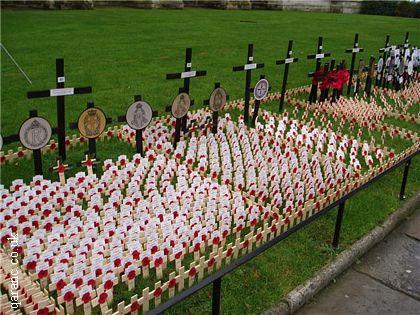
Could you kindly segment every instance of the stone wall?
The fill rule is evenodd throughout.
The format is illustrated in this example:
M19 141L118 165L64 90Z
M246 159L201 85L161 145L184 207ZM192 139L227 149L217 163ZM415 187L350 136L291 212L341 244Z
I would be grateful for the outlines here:
M1 7L29 8L48 9L90 9L95 7L114 6L122 6L140 8L173 8L196 7L203 7L217 9L262 9L285 10L315 11L328 12L353 13L359 12L362 0L126 0L116 1L94 0L80 0L78 1L70 0L24 1L1 1Z

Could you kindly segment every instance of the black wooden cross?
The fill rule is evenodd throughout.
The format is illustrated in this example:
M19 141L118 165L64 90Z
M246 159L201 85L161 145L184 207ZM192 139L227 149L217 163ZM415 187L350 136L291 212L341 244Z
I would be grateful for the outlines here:
M372 82L372 78L374 74L375 61L375 57L372 55L371 55L369 63L369 67L368 74L365 85L365 92L368 98L369 97L370 97Z
M191 78L204 76L208 73L207 72L206 70L201 70L195 71L191 70L192 66L192 48L186 48L186 50L184 72L166 74L166 79L170 80L173 79L182 79L184 80L184 84L183 88L185 93L190 94L190 80ZM182 128L185 133L187 130L187 115L185 115L182 120Z
M378 82L377 87L379 84L379 86L383 85L384 88L386 80L385 78L384 80L384 75L385 71L386 63L389 51L391 50L391 46L389 45L390 39L390 35L387 35L386 38L385 44L383 48L379 49L379 53L383 53L382 59L383 57L383 66L380 74L380 78Z
M27 99L49 97L57 97L57 129L59 152L59 156L63 162L66 158L65 131L65 96L71 95L91 93L92 91L92 87L75 87L65 88L64 61L64 59L56 59L56 89L43 90L37 91L27 92Z
M88 141L88 150L87 152L91 158L97 158L96 149L96 140L98 139L93 138L89 138ZM70 124L70 129L78 129L78 122L73 122L71 123ZM91 102L87 102L87 104L86 108L94 108L94 103L90 101ZM106 125L111 124L112 122L112 118L108 117L106 119Z
M358 75L357 78L354 91L354 95L358 95L361 83L361 77L363 73L364 69L364 61L363 59L359 59Z
M292 56L292 52L293 40L289 40L288 47L286 54L286 59L276 61L276 64L279 65L285 64L285 66L282 85L280 101L279 106L279 112L282 112L286 90L288 75L289 70L289 66L291 63L298 62L298 58L293 58Z
M344 51L347 53L352 53L351 65L350 68L349 79L347 87L347 95L350 95L351 90L352 86L352 79L354 72L355 62L357 53L362 52L363 52L364 49L359 47L358 38L359 38L359 34L357 32L355 35L353 48L347 49Z
M386 72L386 77L384 81L384 84L386 88L389 88L390 84L394 78L394 74L395 68L394 70L395 64L395 55L392 51L391 53L390 56L390 60L389 64L385 67L387 67Z
M176 118L175 131L174 148L176 148L177 144L180 140L182 123L183 123L183 119L189 114L187 113L184 117L180 118ZM172 104L167 106L166 105L165 111L167 112L171 112L172 110ZM181 93L185 93L185 89L183 88L179 88L178 92ZM192 99L190 102L190 106L191 106L195 103L194 102ZM185 131L187 128L186 126Z
M261 101L262 100L259 100L255 99L254 103L254 107L252 121L252 127L255 127L255 123L258 116L259 109ZM265 75L260 75L259 81L260 80L265 79ZM271 88L272 87L269 87L269 91Z
M219 112L217 111L213 111L212 116L212 133L215 134L217 133L218 127L218 122ZM220 82L216 82L214 85L214 89L220 88ZM208 99L203 101L203 105L209 105L210 101L210 99ZM226 94L226 100L230 99L229 98L228 94L227 96Z
M244 119L245 123L248 123L249 119L249 107L250 95L251 89L250 91L251 77L251 71L254 69L264 68L264 63L254 63L253 50L253 44L249 44L248 47L247 63L245 65L241 66L234 66L233 69L234 72L241 71L246 71L245 90L245 98Z
M328 89L326 88L327 89L322 90L320 94L320 102L322 102L326 100L328 93ZM324 66L324 72L323 76L325 77L328 73L329 69L329 63L325 63Z
M143 129L139 130L135 130L136 148L136 153L140 153L141 156L144 157L143 138ZM126 120L126 115L121 115L120 117L119 115L117 120L120 122L125 122ZM141 95L135 95L134 98L134 102L142 101L142 99ZM152 117L156 117L158 116L158 112L156 111L152 111Z
M405 57L406 50L410 47L409 40L409 32L406 32L405 37L404 44L400 46L404 47L403 48L402 56Z
M332 54L329 52L323 53L323 37L320 36L318 39L317 51L316 54L312 54L307 56L307 59L315 59L316 61L316 65L314 73L315 73L320 70L321 64L321 60L326 57L328 57ZM312 84L310 93L309 98L309 102L312 103L316 101L317 97L317 84ZM309 77L313 76L309 73Z

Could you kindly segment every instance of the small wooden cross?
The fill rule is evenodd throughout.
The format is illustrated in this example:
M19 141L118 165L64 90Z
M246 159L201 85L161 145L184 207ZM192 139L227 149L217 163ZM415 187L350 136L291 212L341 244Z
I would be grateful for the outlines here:
M85 155L85 159L81 164L82 166L86 166L87 168L87 174L89 175L93 175L93 165L98 164L98 163L95 158L90 159L89 155Z
M59 158L57 161L57 166L53 167L53 170L57 172L58 172L59 177L61 185L65 185L66 181L65 176L65 171L69 169L67 164L63 164L61 160Z

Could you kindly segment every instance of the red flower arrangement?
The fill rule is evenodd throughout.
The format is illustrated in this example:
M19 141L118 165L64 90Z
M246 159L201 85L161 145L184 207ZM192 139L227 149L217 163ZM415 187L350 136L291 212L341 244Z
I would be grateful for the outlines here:
M348 82L349 78L349 71L347 70L341 69L343 70L333 70L328 73L322 80L320 87L321 90L324 90L328 88L332 88L340 91L342 90L344 85Z

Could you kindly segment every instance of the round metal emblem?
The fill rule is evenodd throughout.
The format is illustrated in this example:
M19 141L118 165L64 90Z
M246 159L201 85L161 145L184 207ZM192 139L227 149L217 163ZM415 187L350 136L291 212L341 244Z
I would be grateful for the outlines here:
M31 117L26 120L21 126L19 133L19 137L22 144L27 148L33 150L40 149L47 145L50 139L52 132L51 126L47 120L41 117Z
M404 73L405 68L405 64L404 62L400 62L399 65L398 69L398 73L401 77Z
M218 111L222 110L225 105L227 100L227 96L226 92L223 88L219 87L219 88L214 89L210 97L209 104L210 108L214 111Z
M257 100L261 100L267 96L269 89L269 83L266 79L262 79L258 81L254 88L254 98Z
M190 107L191 101L189 96L187 93L183 92L184 93L181 93L175 97L172 103L171 111L173 116L174 117L178 119L184 117L187 113Z
M96 107L91 107L93 108L88 108L83 111L80 115L78 121L78 129L81 135L87 138L92 139L98 138L104 131L106 126L106 117L104 113L101 109Z
M413 62L411 59L408 63L407 69L407 73L410 75L412 75L414 70Z
M143 101L137 101L130 105L126 113L126 120L129 126L133 129L137 130L141 130L147 127L152 120L153 112L151 106L147 102Z
M384 64L383 58L380 58L377 65L377 70L378 72L382 72L383 66L383 62Z

